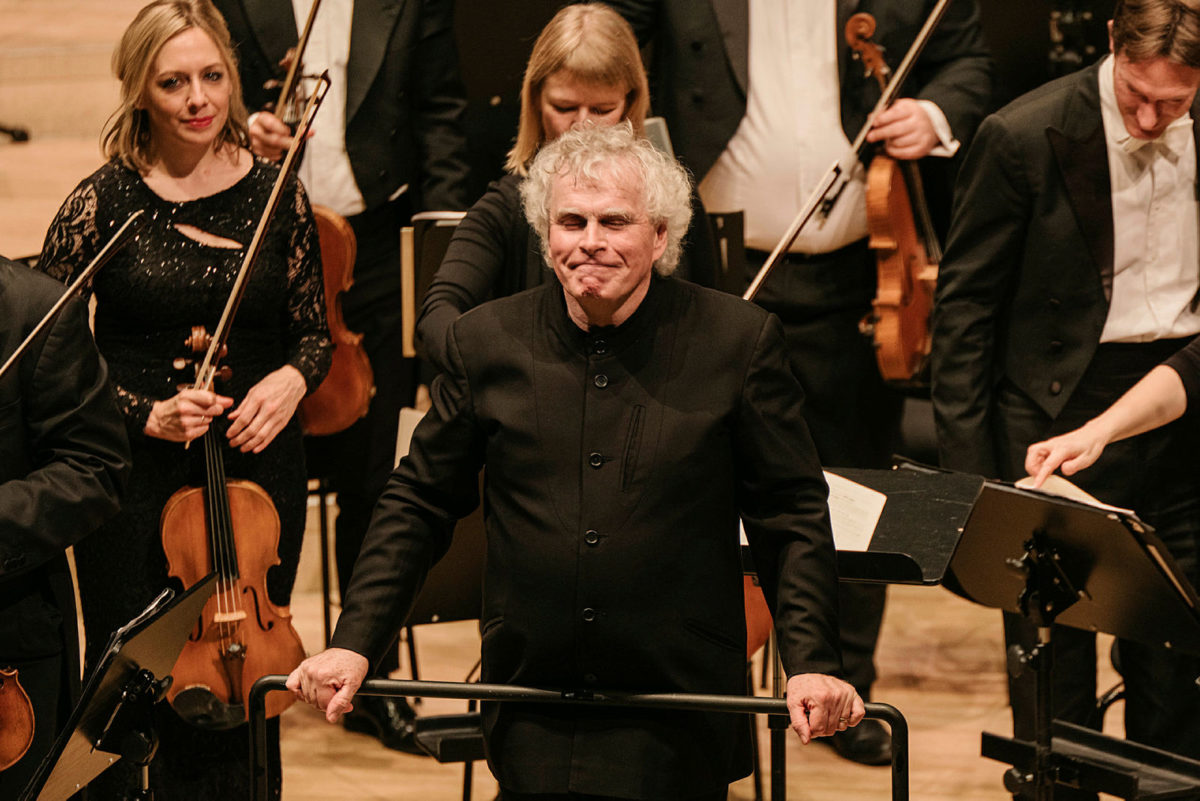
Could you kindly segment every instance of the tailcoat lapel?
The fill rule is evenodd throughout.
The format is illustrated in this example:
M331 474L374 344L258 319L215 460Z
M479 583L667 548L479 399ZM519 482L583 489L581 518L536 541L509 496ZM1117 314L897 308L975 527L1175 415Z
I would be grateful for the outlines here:
M713 12L718 24L723 43L723 48L731 70L743 94L748 94L748 58L749 12L747 0L711 0Z
M245 15L252 34L270 66L279 70L278 66L285 56L288 49L295 46L298 41L297 26L291 0L242 0Z
M1059 168L1068 199L1082 236L1099 272L1106 299L1111 301L1113 277L1113 230L1111 189L1104 130L1099 104L1098 69L1093 69L1080 83L1076 93L1065 106L1061 126L1047 126L1046 136Z
M350 53L347 68L347 93L345 117L347 124L353 119L364 99L381 65L395 25L406 0L355 0L352 20Z

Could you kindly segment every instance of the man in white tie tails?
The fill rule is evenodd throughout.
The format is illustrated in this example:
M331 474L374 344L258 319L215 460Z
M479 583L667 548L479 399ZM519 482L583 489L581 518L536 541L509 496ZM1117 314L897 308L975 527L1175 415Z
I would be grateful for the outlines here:
M1200 253L1198 246L1196 92L1200 82L1200 0L1119 0L1109 25L1111 53L1095 65L1021 97L983 122L960 173L953 219L938 284L933 331L933 394L943 466L1006 479L1020 478L1028 444L1077 427L1106 408L1144 374L1200 332ZM1196 584L1200 510L1194 455L1200 438L1189 420L1121 442L1073 480L1104 502L1133 509L1156 528L1180 566ZM1200 661L1124 640L1118 648L1127 691L1125 731L1130 739L1200 758ZM1095 725L1095 641L1090 632L1055 630L1055 717ZM1033 706L1031 675L1011 682L1015 734L1032 740ZM1014 618L1005 622L1009 641L1031 645L1032 631Z

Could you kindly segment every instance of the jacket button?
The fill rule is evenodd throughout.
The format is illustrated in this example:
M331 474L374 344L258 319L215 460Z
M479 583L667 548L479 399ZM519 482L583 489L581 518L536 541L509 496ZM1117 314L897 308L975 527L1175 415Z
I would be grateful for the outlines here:
M585 543L590 546L594 546L598 544L600 538L597 531L589 529L585 532L584 539Z
M1051 353L1058 353L1062 351L1063 347L1063 342L1056 340L1050 342L1049 349Z
M702 51L704 44L702 40L693 40L690 44L692 50L696 52Z
M1053 310L1058 310L1061 306L1061 302L1058 298L1050 297L1047 301L1049 308Z
M591 467L599 469L603 463L603 458L601 454L597 452L592 452L588 458L588 463Z
M606 340L600 339L596 339L593 343L593 353L600 355L605 355L608 351Z
M589 608L585 608L582 612L582 618L584 622L592 622L596 619L597 615L596 610Z
M693 103L699 104L704 101L704 95L703 91L699 89L692 90L691 97Z
M602 389L606 388L609 384L609 380L607 376L603 374L597 374L594 378L594 384L597 388Z
M1049 387L1049 390L1052 395L1056 395L1060 394L1062 390L1062 384L1058 381L1052 381Z

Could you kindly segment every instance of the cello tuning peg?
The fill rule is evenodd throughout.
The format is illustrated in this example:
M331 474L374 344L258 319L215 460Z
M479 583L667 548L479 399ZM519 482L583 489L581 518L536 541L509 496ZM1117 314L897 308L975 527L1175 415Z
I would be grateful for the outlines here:
M178 371L185 369L189 364L191 360L181 357L176 357L172 362L172 368Z
M215 379L223 381L228 381L232 376L232 369L227 365L221 365L216 372Z

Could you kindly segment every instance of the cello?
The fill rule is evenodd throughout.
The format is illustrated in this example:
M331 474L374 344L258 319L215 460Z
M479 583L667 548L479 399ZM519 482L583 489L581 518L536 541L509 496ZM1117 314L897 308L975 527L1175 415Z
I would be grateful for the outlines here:
M362 343L363 335L348 328L342 315L341 295L353 286L353 271L356 255L356 242L353 230L345 218L319 205L314 205L313 210L317 225L321 251L327 319L334 348L330 369L323 381L301 401L298 411L303 432L309 436L327 435L343 430L365 415L374 392L373 372Z
M866 197L869 238L868 247L875 252L877 267L877 289L872 312L859 324L862 332L873 337L878 365L883 378L890 381L908 381L919 375L929 355L931 343L930 318L941 250L925 200L919 171L913 161L899 161L879 152L868 167ZM850 17L845 28L846 42L885 91L890 72L880 50L871 40L876 22L869 13L857 13Z
M218 584L172 670L173 682L166 696L183 719L202 728L227 729L245 722L252 683L265 674L290 672L306 655L287 608L274 605L267 596L265 579L268 568L278 563L279 517L266 490L250 481L226 479L221 442L214 426L203 435L205 478L204 486L185 486L172 495L163 509L160 525L169 574L188 588L215 571ZM204 352L192 389L211 390L216 379L229 373L219 362L225 357L228 334L266 231L296 160L298 148L329 85L324 75L308 105L246 253L216 330L210 335L201 327L194 327L186 345L195 353ZM294 699L278 694L266 703L267 717L279 715Z
M341 296L353 286L353 270L356 254L356 240L352 229L344 217L322 206L314 205L313 210L317 226L321 252L327 322L334 348L330 369L321 383L302 400L298 411L301 427L305 436L324 436L344 430L366 414L374 391L374 378L370 363L362 344L362 334L350 331L342 316ZM279 100L265 106L289 126L295 126L299 116L298 92L303 76L303 54L307 47L321 0L314 0L297 44L283 61L288 67L283 82L271 81L264 88L280 88Z

